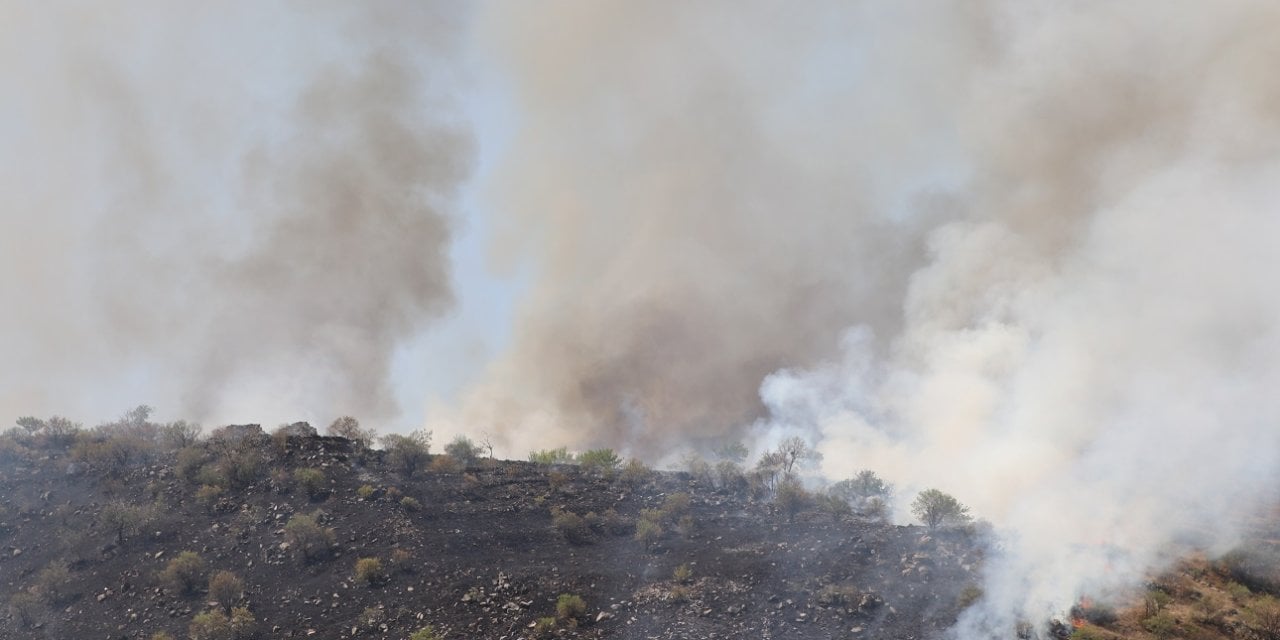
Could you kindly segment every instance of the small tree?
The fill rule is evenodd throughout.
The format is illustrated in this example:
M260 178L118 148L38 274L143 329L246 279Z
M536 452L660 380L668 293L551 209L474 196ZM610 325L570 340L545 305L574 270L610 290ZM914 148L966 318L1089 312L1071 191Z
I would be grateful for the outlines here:
M449 444L445 446L445 453L452 457L465 466L473 464L482 453L483 449L469 438L463 435L459 435L452 440Z
M369 449L376 437L376 431L372 429L362 429L357 419L350 416L342 416L329 425L326 431L327 435L346 438L356 444L359 449Z
M821 461L823 456L803 439L797 436L785 439L780 443L775 452L779 455L781 468L784 475L789 476L793 474L796 466L801 463L817 463Z
M918 494L911 507L912 513L924 524L932 530L943 524L958 525L966 524L972 520L968 508L953 497L936 489L928 489Z
M432 432L423 430L419 430L408 435L390 434L382 437L382 443L387 452L389 462L391 466L407 477L411 477L416 472L425 467L429 459L429 451Z

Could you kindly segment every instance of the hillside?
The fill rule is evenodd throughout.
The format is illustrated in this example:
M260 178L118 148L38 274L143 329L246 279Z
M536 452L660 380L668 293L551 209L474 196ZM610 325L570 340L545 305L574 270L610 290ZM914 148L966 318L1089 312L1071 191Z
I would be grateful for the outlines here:
M161 630L184 639L197 613L218 609L203 577L225 569L244 582L231 604L248 610L256 622L242 637L405 638L430 624L443 638L822 638L839 637L922 638L952 622L980 557L968 534L930 535L921 527L897 527L806 509L789 518L771 501L719 489L680 473L656 473L635 467L613 472L558 465L481 459L458 469L447 456L432 456L424 468L407 475L382 451L366 451L346 439L303 435L270 438L252 430L235 444L216 440L193 444L205 466L192 470L189 453L151 453L143 463L107 456L97 469L72 452L41 449L9 454L0 474L0 597L11 605L4 621L8 638L149 638ZM320 529L332 529L333 542L308 549L286 529L298 515L313 515ZM164 574L171 561L190 550L205 565L186 594ZM218 489L212 471L236 472L227 461L246 456L259 460L242 485ZM648 508L662 531L645 542L635 539L636 520ZM561 594L580 595L584 610L554 621ZM363 581L353 574L359 558L378 558L383 574Z
M211 438L170 447L146 447L125 436L19 442L12 434L0 454L0 596L7 604L2 637L63 639L424 638L863 638L916 640L938 636L978 594L977 574L984 553L974 531L889 525L810 497L792 504L689 473L653 472L636 464L591 466L429 456L406 458L400 450L370 450L349 439L317 436L303 424L268 436L253 426L224 429ZM1076 627L1033 632L1099 638L1272 638L1279 629L1263 619L1275 602L1255 593L1274 588L1267 546L1217 562L1192 558L1130 601L1077 610Z

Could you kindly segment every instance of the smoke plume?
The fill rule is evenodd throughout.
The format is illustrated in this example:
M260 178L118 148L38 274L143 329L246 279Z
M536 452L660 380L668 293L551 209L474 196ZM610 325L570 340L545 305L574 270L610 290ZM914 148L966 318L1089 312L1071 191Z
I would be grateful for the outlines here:
M4 213L0 247L11 267L0 278L8 308L0 341L8 358L0 405L22 413L74 411L80 399L50 396L99 392L162 403L186 417L224 419L351 413L374 419L396 413L387 378L396 346L450 306L448 250L456 192L467 173L472 146L453 99L459 78L452 61L464 32L462 15L447 3L219 3L216 8L183 3L144 2L109 8L77 3L1 8L5 76L10 78L0 131L6 142ZM147 378L133 389L129 377Z
M1271 3L990 3L812 3L797 13L766 3L555 3L487 17L487 28L508 62L522 119L494 197L512 216L504 253L532 255L538 270L511 349L462 409L468 423L504 427L512 447L604 444L651 452L748 433L766 442L795 433L819 441L829 478L870 467L897 483L903 500L932 485L954 494L1010 535L987 569L986 600L966 613L958 637L1004 637L1017 619L1059 614L1084 594L1112 595L1162 563L1177 543L1218 550L1234 541L1242 515L1273 495L1279 451L1280 297L1275 296L1280 196L1280 78L1269 70L1280 57L1280 13Z

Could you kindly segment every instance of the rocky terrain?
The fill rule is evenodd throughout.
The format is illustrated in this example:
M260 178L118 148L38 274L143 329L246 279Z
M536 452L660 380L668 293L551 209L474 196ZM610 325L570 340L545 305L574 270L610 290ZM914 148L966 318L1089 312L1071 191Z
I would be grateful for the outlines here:
M254 426L223 429L212 437L163 447L118 434L65 440L7 435L0 445L0 596L7 605L0 620L0 638L240 640L250 638L522 639L551 638L703 639L708 638L860 638L920 640L939 637L978 596L983 544L974 529L890 525L810 496L794 503L705 475L652 471L638 464L596 466L473 459L369 449L356 440L319 436L304 424L267 435ZM1280 639L1280 610L1270 596L1280 583L1272 535L1275 517L1258 521L1256 543L1223 559L1191 558L1121 603L1085 603L1057 625L1038 621L1008 637Z
M260 457L260 465L242 486L218 490L200 482L181 453L153 453L143 462L94 466L65 451L34 450L9 455L0 472L0 597L8 602L4 638L150 638L159 631L186 638L197 613L243 607L255 619L252 628L225 637L300 638L406 638L429 625L442 638L926 638L954 621L981 555L970 534L958 531L931 534L922 528L893 526L807 508L785 515L773 502L718 488L685 474L632 469L612 472L562 465L480 459L462 467L441 455L409 476L386 460L387 452L364 450L349 440L305 435L271 438L251 430L238 446ZM320 529L332 530L332 543L304 549L287 526L298 515L313 516ZM184 552L194 552L205 565L187 593L165 571ZM233 572L244 585L224 607L210 594L203 578L220 570ZM663 526L660 535L638 541L635 523L645 509ZM371 580L355 574L359 558L378 558L382 568ZM558 612L557 602L563 594L580 596L582 609ZM217 461L214 443L202 442L210 465ZM319 471L320 483L299 474L300 468Z

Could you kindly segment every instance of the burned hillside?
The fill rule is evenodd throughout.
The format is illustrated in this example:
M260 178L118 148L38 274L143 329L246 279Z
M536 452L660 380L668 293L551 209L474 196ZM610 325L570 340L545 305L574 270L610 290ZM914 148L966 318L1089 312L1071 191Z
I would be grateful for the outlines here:
M391 449L375 450L347 438L318 436L302 424L267 435L255 426L222 429L208 438L145 451L123 434L105 439L8 440L0 478L0 596L6 603L5 638L547 638L927 638L947 628L973 593L982 556L972 532L891 525L811 501L791 507L693 473L655 472L637 463L593 465L509 461L431 454L411 464Z

